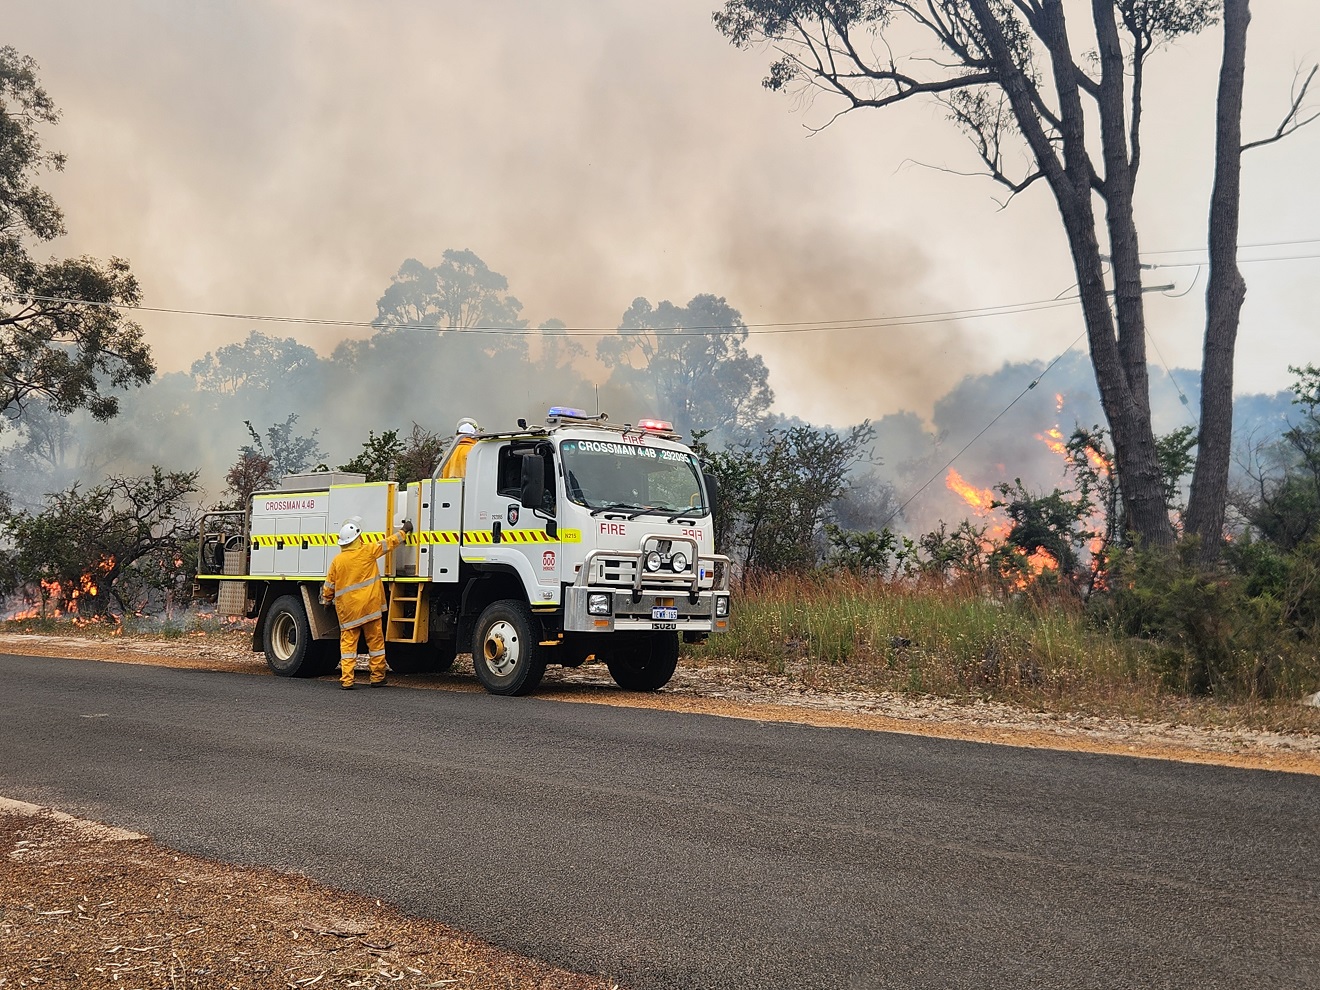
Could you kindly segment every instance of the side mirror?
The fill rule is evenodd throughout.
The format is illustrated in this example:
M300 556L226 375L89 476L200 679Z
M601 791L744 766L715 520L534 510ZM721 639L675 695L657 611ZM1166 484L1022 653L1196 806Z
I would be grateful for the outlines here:
M703 479L712 519L718 507L719 499L719 482L717 477L710 473L703 473Z
M523 507L531 509L542 509L545 492L544 461L540 456L530 453L521 458L521 483L520 502Z

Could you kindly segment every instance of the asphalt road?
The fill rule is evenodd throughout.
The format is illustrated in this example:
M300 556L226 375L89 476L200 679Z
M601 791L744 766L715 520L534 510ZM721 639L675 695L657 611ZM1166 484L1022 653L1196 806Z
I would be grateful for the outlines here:
M1320 987L1320 783L1313 777L601 706L406 689L339 691L334 680L303 681L0 654L0 794L145 832L167 846L226 861L295 870L337 887L379 897L533 957L642 988L934 987Z

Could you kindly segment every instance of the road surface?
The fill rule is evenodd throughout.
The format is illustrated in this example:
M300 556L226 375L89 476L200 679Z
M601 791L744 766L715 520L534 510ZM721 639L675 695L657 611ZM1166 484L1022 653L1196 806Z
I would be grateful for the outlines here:
M527 955L643 988L892 987L1320 987L1320 784L1312 777L633 709L406 689L339 691L337 684L0 654L0 793L148 833L165 845L221 860L297 871L336 887L378 897Z

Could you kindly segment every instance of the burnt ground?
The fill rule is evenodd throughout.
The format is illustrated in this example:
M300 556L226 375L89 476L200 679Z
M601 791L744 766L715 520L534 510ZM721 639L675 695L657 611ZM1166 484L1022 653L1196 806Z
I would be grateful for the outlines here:
M556 988L579 990L614 987L610 980L565 972L495 948L433 922L404 916L388 904L337 891L299 876L222 864L174 852L145 837L69 818L54 811L0 800L0 987L231 988L373 987ZM712 715L919 734L1001 744L1085 751L1320 775L1320 736L1304 717L1301 732L1267 732L1024 711L996 704L806 690L783 679L756 678L730 670L681 668L671 685L656 695L619 692L600 667L551 671L537 696L565 702L636 705ZM248 652L242 634L127 640L0 634L0 651L269 675L261 658ZM418 690L479 691L462 658L453 673L393 680Z

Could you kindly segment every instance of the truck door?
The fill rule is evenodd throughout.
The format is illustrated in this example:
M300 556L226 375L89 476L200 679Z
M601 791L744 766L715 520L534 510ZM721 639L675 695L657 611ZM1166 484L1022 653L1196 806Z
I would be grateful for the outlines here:
M396 552L396 574L431 578L435 582L450 583L458 581L458 571L463 483L461 478L435 480L428 479L410 484L407 495L406 516L414 521L415 533Z
M544 440L513 440L499 445L496 451L484 445L476 477L473 462L469 461L468 478L469 490L465 499L465 517L471 522L476 514L476 527L469 524L465 542L472 543L471 552L480 552L486 561L507 563L520 573L531 604L557 604L560 599L560 547L556 523L558 483L551 443ZM520 505L523 457L542 457L546 482L546 497L540 507L529 508ZM475 514L472 498L480 499L481 510Z

